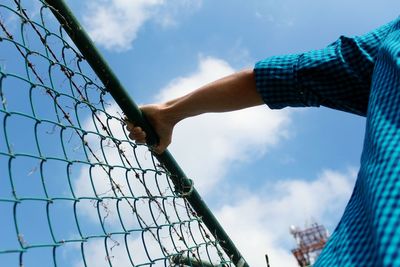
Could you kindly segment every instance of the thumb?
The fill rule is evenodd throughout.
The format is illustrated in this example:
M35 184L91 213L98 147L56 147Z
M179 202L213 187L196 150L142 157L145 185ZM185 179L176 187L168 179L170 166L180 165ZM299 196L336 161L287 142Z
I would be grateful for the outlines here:
M171 142L171 139L169 138L165 139L161 139L159 143L159 144L154 147L154 151L158 154L162 154L166 149Z

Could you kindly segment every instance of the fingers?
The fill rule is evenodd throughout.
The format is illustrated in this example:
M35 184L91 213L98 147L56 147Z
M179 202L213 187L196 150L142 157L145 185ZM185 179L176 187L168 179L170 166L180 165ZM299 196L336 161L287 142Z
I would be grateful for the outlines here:
M135 127L132 123L127 121L126 124L126 128L129 132L129 138L133 140L138 143L142 143L140 144L146 143L146 134L142 129L141 127Z
M146 144L146 133L139 127L134 127L130 133L129 136L130 139L134 140L138 143L144 144L145 142Z
M131 123L127 122L127 124L126 128L129 132L129 138L139 144L145 144L146 142L146 134L142 129L141 127L136 127ZM167 147L171 142L169 141L161 141L159 144L153 147L153 151L157 153L157 154L161 154L165 151Z
M166 149L171 142L172 137L173 129L176 123L175 121L170 119L165 112L163 104L154 104L140 107L141 110L144 116L145 115L147 120L153 128L155 132L159 139L159 144L152 146L152 151L158 154L162 154ZM137 143L146 143L146 138L149 138L144 129L125 119L126 123L126 128L129 132L129 138L133 140Z

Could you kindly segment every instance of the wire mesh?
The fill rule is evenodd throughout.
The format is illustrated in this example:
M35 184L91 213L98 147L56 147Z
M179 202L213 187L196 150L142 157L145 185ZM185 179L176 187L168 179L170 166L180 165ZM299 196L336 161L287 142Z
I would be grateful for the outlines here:
M231 260L221 249L220 240L214 238L204 225L201 214L197 214L184 196L175 189L170 179L171 175L151 153L146 145L138 145L130 141L126 133L123 113L53 15L54 10L43 1L35 0L1 0L0 7L0 121L2 126L0 139L0 266L232 266Z

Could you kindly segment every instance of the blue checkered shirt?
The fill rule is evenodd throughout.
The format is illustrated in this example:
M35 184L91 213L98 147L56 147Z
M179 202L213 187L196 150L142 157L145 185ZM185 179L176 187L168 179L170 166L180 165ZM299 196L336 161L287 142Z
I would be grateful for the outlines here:
M354 190L350 200L340 221L314 266L319 267L352 266L359 267L400 266L400 18L399 18L367 34L351 38L342 36L335 42L323 49L295 55L279 56L265 59L257 63L255 67L256 84L259 92L268 106L274 109L287 107L324 106L364 116L367 118L366 130L360 168Z

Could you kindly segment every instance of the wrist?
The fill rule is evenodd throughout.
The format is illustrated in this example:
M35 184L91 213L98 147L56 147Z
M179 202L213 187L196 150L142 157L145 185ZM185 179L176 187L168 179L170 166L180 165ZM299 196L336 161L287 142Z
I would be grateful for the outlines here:
M182 112L176 104L175 105L176 100L173 100L160 104L160 109L159 107L160 114L164 122L168 124L173 126L175 125L182 120L186 118L186 116L182 114Z

